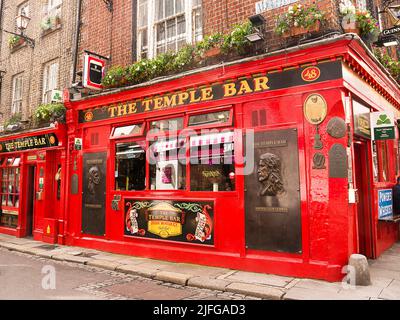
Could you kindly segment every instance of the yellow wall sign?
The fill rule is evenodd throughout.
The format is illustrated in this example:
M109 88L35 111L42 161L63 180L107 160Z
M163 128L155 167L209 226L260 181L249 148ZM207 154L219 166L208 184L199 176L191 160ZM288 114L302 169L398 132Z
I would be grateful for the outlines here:
M304 103L304 114L307 121L314 125L318 125L324 121L327 115L327 104L323 96L319 94L312 94L307 97L307 98Z

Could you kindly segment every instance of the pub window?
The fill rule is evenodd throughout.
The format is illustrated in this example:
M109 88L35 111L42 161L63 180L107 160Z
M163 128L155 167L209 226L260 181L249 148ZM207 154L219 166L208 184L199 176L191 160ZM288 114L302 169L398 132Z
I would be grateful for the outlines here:
M2 173L1 177L2 177L1 198L2 208L6 207L19 208L19 197L20 189L19 191L20 172L20 168L16 166L18 166L20 161L19 157L15 158L8 158L6 162L5 161L6 166L2 168Z
M142 123L138 124L136 124L118 127L115 128L111 136L112 138L116 138L128 136L134 136L141 135L143 134L144 124Z
M232 111L230 110L223 110L225 111L220 111L216 112L194 115L189 116L189 121L188 125L191 127L198 126L219 125L223 124L228 125L232 125Z
M191 183L190 188L191 191L235 191L234 144L234 135L232 131L226 132L214 133L192 137L190 139L190 179Z
M145 153L146 144L143 140L136 142L125 142L116 144L116 153L115 176L115 189L119 191L127 191L144 190L146 186L146 151Z
M163 133L170 132L174 132L183 129L183 118L175 118L171 119L167 119L151 121L150 124L150 132L153 134L162 132Z
M151 190L184 190L186 187L186 150L185 139L160 139L152 144L150 148L150 155L149 159L150 163L150 186Z

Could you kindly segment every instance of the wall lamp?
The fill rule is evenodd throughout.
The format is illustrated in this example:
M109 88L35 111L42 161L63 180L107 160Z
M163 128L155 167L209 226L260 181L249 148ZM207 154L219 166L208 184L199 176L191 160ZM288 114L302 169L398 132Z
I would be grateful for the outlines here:
M261 14L258 14L251 16L248 18L252 25L254 29L253 33L246 36L247 39L251 42L257 42L263 40L264 40L264 29L266 20L265 19Z
M31 19L29 17L22 14L16 17L16 22L17 28L20 32L19 34L12 32L4 30L3 31L10 34L21 37L21 38L25 40L28 45L32 48L36 47L35 46L35 42L34 39L30 38L25 35L24 34L24 29L25 31Z

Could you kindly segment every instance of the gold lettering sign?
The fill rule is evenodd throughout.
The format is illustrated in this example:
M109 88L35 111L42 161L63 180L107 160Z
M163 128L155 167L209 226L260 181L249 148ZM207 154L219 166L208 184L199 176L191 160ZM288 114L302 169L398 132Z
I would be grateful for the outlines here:
M306 120L310 123L314 125L318 125L324 121L327 115L327 104L323 96L319 94L312 94L307 97L307 98L304 103L304 113Z

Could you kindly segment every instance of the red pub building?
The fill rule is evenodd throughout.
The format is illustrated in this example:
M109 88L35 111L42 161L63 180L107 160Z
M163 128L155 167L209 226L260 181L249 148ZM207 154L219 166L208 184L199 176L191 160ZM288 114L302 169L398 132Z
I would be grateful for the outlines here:
M110 90L78 100L67 101L67 141L57 132L58 146L45 149L10 150L1 154L3 173L17 168L23 176L19 183L21 190L34 182L36 195L32 204L45 211L35 210L34 236L44 235L48 225L54 242L125 254L172 261L225 267L258 272L323 279L333 281L343 278L342 269L351 254L360 253L375 259L398 239L398 225L395 218L379 220L379 191L391 189L398 173L398 133L396 129L394 139L378 140L371 139L370 114L377 111L392 113L400 119L400 90L396 83L380 65L360 39L351 35L344 35L268 54L195 70L130 87ZM29 223L29 210L20 209L16 229L1 227L0 231L25 236ZM61 165L61 205L57 205L57 172ZM27 206L32 192L18 198ZM31 169L30 160L37 156L36 171ZM19 137L3 137L2 144ZM65 181L65 200L62 195Z

